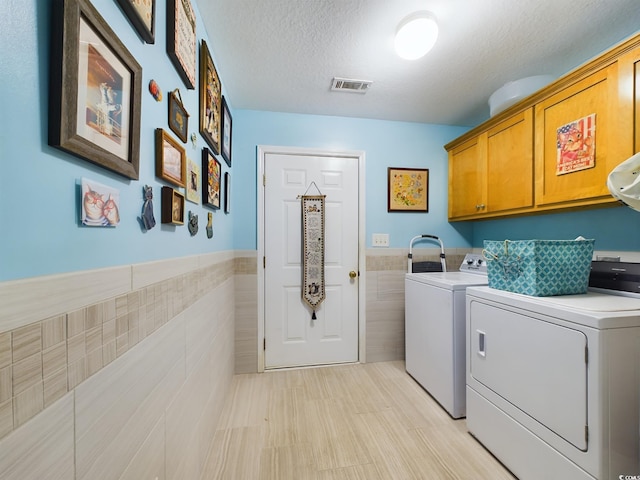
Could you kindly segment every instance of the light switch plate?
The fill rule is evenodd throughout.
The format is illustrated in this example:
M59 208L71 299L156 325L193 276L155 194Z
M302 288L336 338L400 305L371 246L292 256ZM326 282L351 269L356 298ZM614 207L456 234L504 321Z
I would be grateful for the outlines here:
M389 245L389 234L375 233L372 236L372 246L375 247L388 247Z

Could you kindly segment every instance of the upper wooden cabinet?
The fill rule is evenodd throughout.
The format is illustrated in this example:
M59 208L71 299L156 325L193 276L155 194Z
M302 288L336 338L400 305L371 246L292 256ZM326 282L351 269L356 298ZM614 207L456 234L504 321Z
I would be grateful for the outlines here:
M632 118L628 118L626 124L620 124L618 97L618 62L613 63L541 102L535 106L536 133L535 154L536 180L536 205L541 207L570 205L572 207L617 202L610 194L606 185L607 176L612 169L632 154ZM567 159L568 171L563 172L559 166L563 158ZM558 134L563 125L568 132ZM580 125L577 129L572 125ZM593 159L590 163L585 159ZM578 165L572 167L571 162Z
M479 214L486 201L485 196L486 191L485 184L485 138L478 136L460 145L449 152L449 218L463 218Z
M487 218L515 211L521 212L533 207L533 118L532 109L528 109L513 116L475 137L449 151L449 219Z
M618 204L606 187L607 176L612 169L640 149L640 35L636 35L514 105L445 146L449 156L449 220L468 220L537 213ZM594 162L585 164L588 168L579 169L574 166L564 171L558 167L561 143L559 139L594 155ZM571 131L567 126L583 120L592 122L591 131L585 125ZM567 151L562 160L580 157L577 153ZM558 137L564 126L570 136Z
M633 152L636 153L640 152L640 46L625 53L620 57L618 62L619 76L619 114L624 118L634 118L633 129Z
M487 131L487 214L492 214L517 211L521 212L530 209L533 205L533 116L532 109L530 108L520 113L516 114Z

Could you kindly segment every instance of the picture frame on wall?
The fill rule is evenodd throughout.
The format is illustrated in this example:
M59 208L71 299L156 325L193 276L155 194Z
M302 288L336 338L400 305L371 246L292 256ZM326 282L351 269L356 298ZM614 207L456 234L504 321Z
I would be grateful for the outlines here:
M207 147L202 149L202 167L201 171L202 177L202 201L204 206L215 209L220 209L221 185L221 164Z
M199 114L200 120L200 132L203 137L211 149L216 154L220 154L221 122L221 106L222 102L221 93L221 86L218 74L205 40L202 40L200 50L200 93L199 98L200 110Z
M232 138L232 118L224 95L222 98L222 137L221 154L228 166L231 167Z
M169 95L168 105L169 113L169 121L168 121L170 129L178 136L183 143L187 143L188 131L188 123L189 115L183 104L179 89L174 89Z
M155 44L155 22L156 0L117 0L119 5L142 40L149 44Z
M186 175L186 154L185 150L179 142L174 139L165 131L161 128L157 128L155 145L156 155L156 176L171 184L181 187L185 187L187 182Z
M163 224L184 225L185 200L184 194L170 187L163 186L161 190L161 221Z
M186 193L187 191L186 199L193 203L199 204L201 196L200 193L200 165L187 157L187 184Z
M49 145L110 170L130 179L139 179L140 135L142 80L142 68L113 31L88 0L55 0L52 8L53 28L50 68L49 117Z
M428 212L428 169L400 168L388 167L388 212Z
M184 82L188 89L195 89L196 75L196 50L197 46L196 37L196 19L195 12L192 6L191 0L167 0L167 53L174 65L179 75Z
M230 173L225 171L224 178L225 196L224 203L224 210L225 214L230 214L231 192L231 186Z

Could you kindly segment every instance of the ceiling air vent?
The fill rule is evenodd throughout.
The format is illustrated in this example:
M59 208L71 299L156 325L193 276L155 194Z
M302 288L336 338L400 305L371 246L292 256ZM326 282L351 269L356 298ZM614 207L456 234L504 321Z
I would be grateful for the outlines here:
M332 81L331 88L332 91L339 91L359 93L363 94L367 92L373 82L372 81L349 79L344 78L334 77Z

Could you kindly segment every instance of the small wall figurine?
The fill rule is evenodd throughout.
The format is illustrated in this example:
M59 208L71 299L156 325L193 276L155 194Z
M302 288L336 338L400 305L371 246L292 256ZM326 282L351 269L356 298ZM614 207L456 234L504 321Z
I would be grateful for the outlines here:
M140 220L141 225L144 231L150 230L152 228L156 225L156 222L153 211L153 192L151 186L145 185L143 188L143 193L145 201L142 208L142 212Z
M207 236L210 240L213 236L212 217L212 213L210 211L208 214L208 223L206 227L206 230Z
M188 229L191 235L191 236L195 236L197 234L198 230L198 215L193 214L192 211L189 211L188 216L189 221L188 222Z

